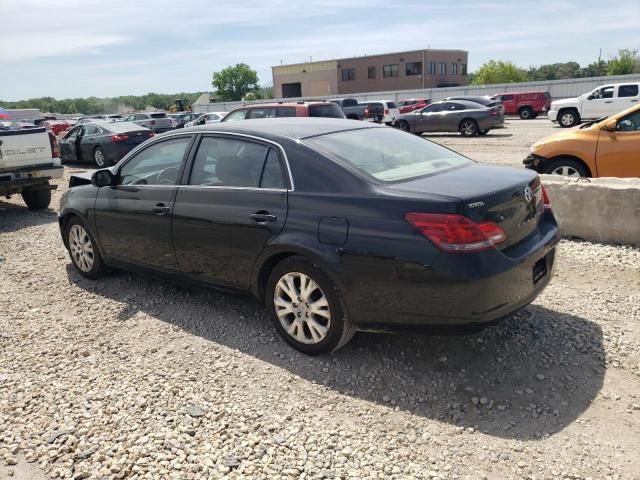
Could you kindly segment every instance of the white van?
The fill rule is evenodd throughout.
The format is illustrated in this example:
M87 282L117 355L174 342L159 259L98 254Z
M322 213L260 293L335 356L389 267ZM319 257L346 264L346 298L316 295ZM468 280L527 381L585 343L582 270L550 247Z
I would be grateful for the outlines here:
M635 82L604 85L576 98L565 99L552 102L548 114L549 119L554 122L558 122L561 127L567 128L572 127L582 122L616 114L634 105L640 101L640 83Z

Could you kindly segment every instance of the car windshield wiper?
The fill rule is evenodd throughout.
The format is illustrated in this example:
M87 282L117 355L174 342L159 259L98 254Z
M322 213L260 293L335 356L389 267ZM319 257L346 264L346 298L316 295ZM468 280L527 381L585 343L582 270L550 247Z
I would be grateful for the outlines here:
M587 128L591 126L596 123L600 122L608 118L608 116L603 116L601 117L596 119L585 123L578 128L582 129Z

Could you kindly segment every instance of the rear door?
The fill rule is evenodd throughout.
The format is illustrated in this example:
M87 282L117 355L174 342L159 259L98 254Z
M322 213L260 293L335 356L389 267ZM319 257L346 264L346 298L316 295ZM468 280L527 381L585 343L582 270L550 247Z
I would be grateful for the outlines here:
M620 112L637 104L640 98L639 84L635 83L623 84L618 86L616 92L613 103L615 111L610 112L613 114Z
M599 136L596 159L598 175L602 177L640 177L640 111L636 110L617 121L616 131L612 132L601 130Z
M95 205L95 220L100 241L106 255L113 259L141 266L164 270L174 270L176 266L175 256L171 242L171 218L178 180L181 176L193 137L192 135L180 135L155 142L133 155L118 170L119 182L117 186L99 188Z
M290 185L286 166L279 147L267 142L256 141L242 137L219 135L206 135L202 138L193 162L187 184L178 188L173 217L173 238L179 269L195 279L219 285L248 290L255 259L262 250L283 228L287 213L287 191Z
M455 102L448 102L442 105L440 115L440 120L439 127L440 131L454 132L458 131L458 127L464 115L466 107L462 104Z

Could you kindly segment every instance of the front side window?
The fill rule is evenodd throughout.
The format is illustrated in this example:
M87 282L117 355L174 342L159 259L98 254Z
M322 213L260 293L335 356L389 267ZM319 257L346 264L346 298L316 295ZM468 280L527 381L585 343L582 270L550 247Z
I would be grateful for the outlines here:
M374 66L369 66L368 69L368 79L375 79L376 77L376 67Z
M263 144L242 140L218 137L204 137L201 142L195 158L189 182L190 185L241 187L258 187L269 148Z
M342 69L342 74L341 72L342 77L342 81L351 81L355 80L355 69L353 68L344 68L346 69Z
M366 176L385 182L401 181L422 176L436 174L473 163L471 160L436 144L394 129L365 128L356 130L344 131L322 135L305 140L306 144L320 152L347 164Z
M633 97L638 96L638 85L636 84L632 84L628 85L621 85L619 88L618 97Z
M422 73L422 62L414 62L412 63L407 63L405 67L406 67L406 75L408 76L421 75Z
M383 68L383 77L385 78L394 77L398 77L398 68L399 68L398 64L392 64L388 65L384 65Z
M509 101L514 100L514 96L512 95L503 95L500 97L501 101Z
M119 171L120 185L172 185L177 183L179 171L185 155L186 150L191 141L191 136L184 137L157 142L141 151L123 165Z
M617 124L617 131L624 132L636 132L640 131L640 111L636 111L620 120Z
M595 91L591 96L595 99L604 99L613 98L614 87L612 86L607 86L599 89Z
M294 107L278 107L277 110L277 117L296 117L296 108Z

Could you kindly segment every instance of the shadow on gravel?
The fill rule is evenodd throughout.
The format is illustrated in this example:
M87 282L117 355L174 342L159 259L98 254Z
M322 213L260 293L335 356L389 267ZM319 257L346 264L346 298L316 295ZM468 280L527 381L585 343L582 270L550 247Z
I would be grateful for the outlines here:
M560 431L569 425L588 408L602 387L605 370L605 356L602 331L598 325L582 318L532 305L507 321L478 333L465 335L409 334L359 334L344 348L330 356L307 357L293 350L278 336L264 311L257 303L246 297L212 291L186 289L138 275L118 272L95 282L84 279L68 265L68 278L85 290L124 303L118 317L123 322L142 312L214 343L233 348L345 395L387 406L499 437L523 440L534 440Z
M57 213L51 206L48 210L32 211L25 206L7 202L0 201L0 234L16 231L24 228L41 225L57 221Z

